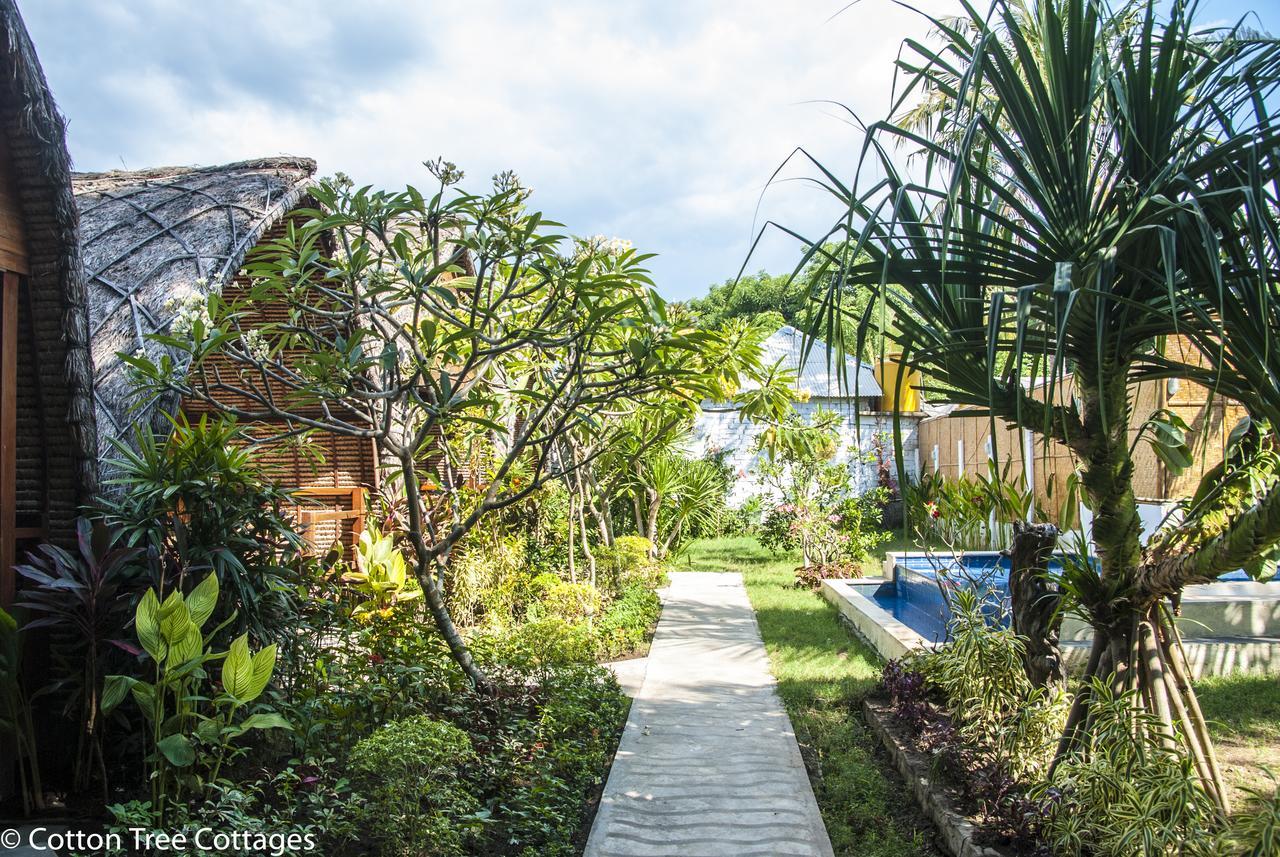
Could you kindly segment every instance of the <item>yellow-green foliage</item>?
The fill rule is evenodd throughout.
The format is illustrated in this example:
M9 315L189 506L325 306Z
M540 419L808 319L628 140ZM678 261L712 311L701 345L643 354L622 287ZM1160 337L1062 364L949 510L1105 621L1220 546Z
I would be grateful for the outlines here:
M1266 857L1280 853L1280 784L1272 774L1272 789L1269 795L1261 790L1247 789L1250 796L1244 808L1239 812L1224 839L1223 853L1239 854L1243 857Z
M652 590L634 583L627 586L607 608L593 629L596 640L596 655L602 660L611 660L635 652L645 646L647 632L656 625L661 611L661 602Z
M487 628L473 635L470 642L473 655L482 664L493 664L512 667L525 672L536 672L547 668L578 664L594 663L595 648L591 631L584 623L572 624L557 618L534 619L505 628Z
M650 589L658 587L665 581L666 573L662 565L653 558L654 546L650 540L640 536L618 536L611 547L602 545L596 548L600 586L610 592L619 592L631 583L638 583Z
M589 584L568 582L552 574L543 574L533 578L532 585L537 595L536 605L529 611L539 617L557 619L571 623L590 621L599 615L602 604L600 592Z
M382 533L377 527L368 526L361 532L356 551L356 567L342 575L341 580L363 599L353 612L356 618L366 620L379 616L386 618L398 604L419 599L423 595L419 583L409 570L404 556L396 545L394 536Z
M532 577L526 569L526 552L524 540L508 536L471 544L452 562L448 583L448 603L455 621L464 626L480 624L507 624L520 615L533 593L531 585Z
M1190 758L1164 748L1160 737L1162 728L1157 719L1134 705L1133 692L1114 695L1108 685L1095 679L1091 689L1089 745L1059 763L1053 783L1041 787L1040 792L1059 795L1046 822L1046 835L1055 855L1066 857L1114 857L1182 855L1225 857L1239 852L1221 850L1219 820L1212 800L1201 785Z

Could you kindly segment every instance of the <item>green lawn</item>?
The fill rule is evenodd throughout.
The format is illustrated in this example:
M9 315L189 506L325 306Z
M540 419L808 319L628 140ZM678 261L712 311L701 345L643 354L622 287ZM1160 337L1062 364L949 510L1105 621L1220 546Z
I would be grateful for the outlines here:
M836 854L848 857L896 857L938 854L928 843L932 835L902 783L876 753L878 742L864 726L860 711L860 700L876 683L881 667L878 658L839 624L835 610L814 593L792 587L797 557L776 557L749 537L697 541L673 567L678 570L742 572L779 685L779 692L791 718L815 786L815 792Z
M1214 740L1224 776L1234 789L1237 809L1244 796L1240 788L1247 787L1268 792L1276 787L1265 769L1280 777L1280 678L1273 676L1231 676L1223 678L1209 678L1196 682L1196 692Z

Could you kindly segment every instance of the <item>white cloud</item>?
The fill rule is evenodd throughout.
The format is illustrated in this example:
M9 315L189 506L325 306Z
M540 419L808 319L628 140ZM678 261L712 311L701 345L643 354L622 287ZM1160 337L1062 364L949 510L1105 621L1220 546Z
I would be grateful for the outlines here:
M342 169L358 180L387 185L427 180L419 162L442 153L468 171L470 185L511 167L536 191L535 202L575 232L621 234L661 256L653 263L660 288L671 297L688 297L737 272L751 239L756 203L772 171L799 144L847 172L856 158L860 136L815 99L839 100L868 117L880 117L888 106L893 60L903 35L925 33L923 20L887 0L863 0L843 10L844 2L601 2L436 4L379 2L346 5L336 20L330 3L237 1L216 16L205 5L155 0L143 5L122 0L52 0L25 11L56 96L71 120L71 151L81 169L137 168L164 163L211 163L286 152L316 157L323 173ZM769 188L762 214L812 230L831 210L819 194L796 183ZM752 267L784 268L794 261L794 249L775 235Z

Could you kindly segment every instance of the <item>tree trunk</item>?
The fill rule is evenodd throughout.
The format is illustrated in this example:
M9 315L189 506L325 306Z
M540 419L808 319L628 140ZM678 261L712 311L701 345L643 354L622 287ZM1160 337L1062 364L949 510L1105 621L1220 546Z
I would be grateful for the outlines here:
M656 490L645 488L648 502L645 537L649 539L653 546L651 552L652 556L657 557L659 547L658 520L661 507L661 497Z
M1047 576L1048 563L1057 542L1058 530L1053 524L1033 524L1014 520L1011 548L1003 552L1010 560L1009 590L1011 601L1013 631L1026 640L1024 668L1029 679L1038 687L1062 688L1065 684L1065 675L1059 643L1059 636L1062 617L1059 608L1062 598L1060 587Z
M614 538L609 502L609 498L602 495L601 488L591 468L586 468L583 472L583 477L590 499L588 511L598 527L602 544L612 547Z
M435 625L444 639L454 660L477 690L487 690L490 686L488 679L475 663L464 640L455 625L444 601L443 591L433 570L443 579L449 556L448 549L438 558L433 560L427 542L417 473L411 450L397 453L401 465L408 516L408 532L415 551L414 572L424 592L424 598Z
M642 488L636 486L631 493L631 497L636 530L639 535L647 538L647 534L645 530L645 519L641 497Z
M587 561L590 586L595 588L597 580L597 563L589 542L589 536L584 509L587 504L587 500L585 488L582 484L580 479L575 479L578 483L578 487L581 495L578 505L577 523L580 529L580 538L584 556Z
M1054 768L1068 754L1081 751L1087 744L1093 681L1098 680L1116 694L1134 693L1134 708L1156 717L1160 741L1170 752L1185 752L1193 763L1204 789L1225 814L1230 812L1228 795L1205 719L1193 689L1185 653L1171 612L1165 604L1156 602L1118 619L1117 626L1096 629L1094 648L1079 687L1054 762Z
M575 536L576 524L574 510L575 497L571 491L568 498L567 541L567 556L568 568L571 582L576 584L577 578L575 560Z
M1065 755L1087 751L1095 680L1116 694L1132 693L1134 708L1156 717L1162 743L1175 752L1185 752L1194 764L1203 787L1224 813L1229 813L1228 797L1208 731L1190 680L1190 673L1171 611L1158 593L1144 590L1139 582L1141 526L1132 484L1134 467L1128 442L1129 408L1126 385L1127 365L1107 364L1101 367L1077 367L1086 439L1081 445L1081 482L1094 512L1092 536L1097 552L1103 586L1090 586L1082 593L1080 606L1094 629L1095 640L1088 667L1081 679L1049 777ZM1099 377L1115 379L1106 388L1089 387L1084 381Z

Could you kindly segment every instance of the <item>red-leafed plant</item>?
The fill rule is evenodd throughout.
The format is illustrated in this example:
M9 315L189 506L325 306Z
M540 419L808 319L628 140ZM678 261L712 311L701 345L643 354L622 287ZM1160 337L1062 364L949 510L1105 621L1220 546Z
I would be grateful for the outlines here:
M95 533L89 521L82 519L77 522L77 542L75 554L53 544L43 544L28 555L27 562L14 568L28 583L20 592L17 606L31 611L33 616L23 627L24 632L47 627L51 634L56 669L45 692L55 691L66 700L64 714L80 724L73 783L76 791L87 790L96 771L105 796L106 772L101 740L100 705L105 661L114 647L138 654L138 650L114 637L127 622L129 603L125 590L130 576L130 564L140 550L120 547L117 533Z

